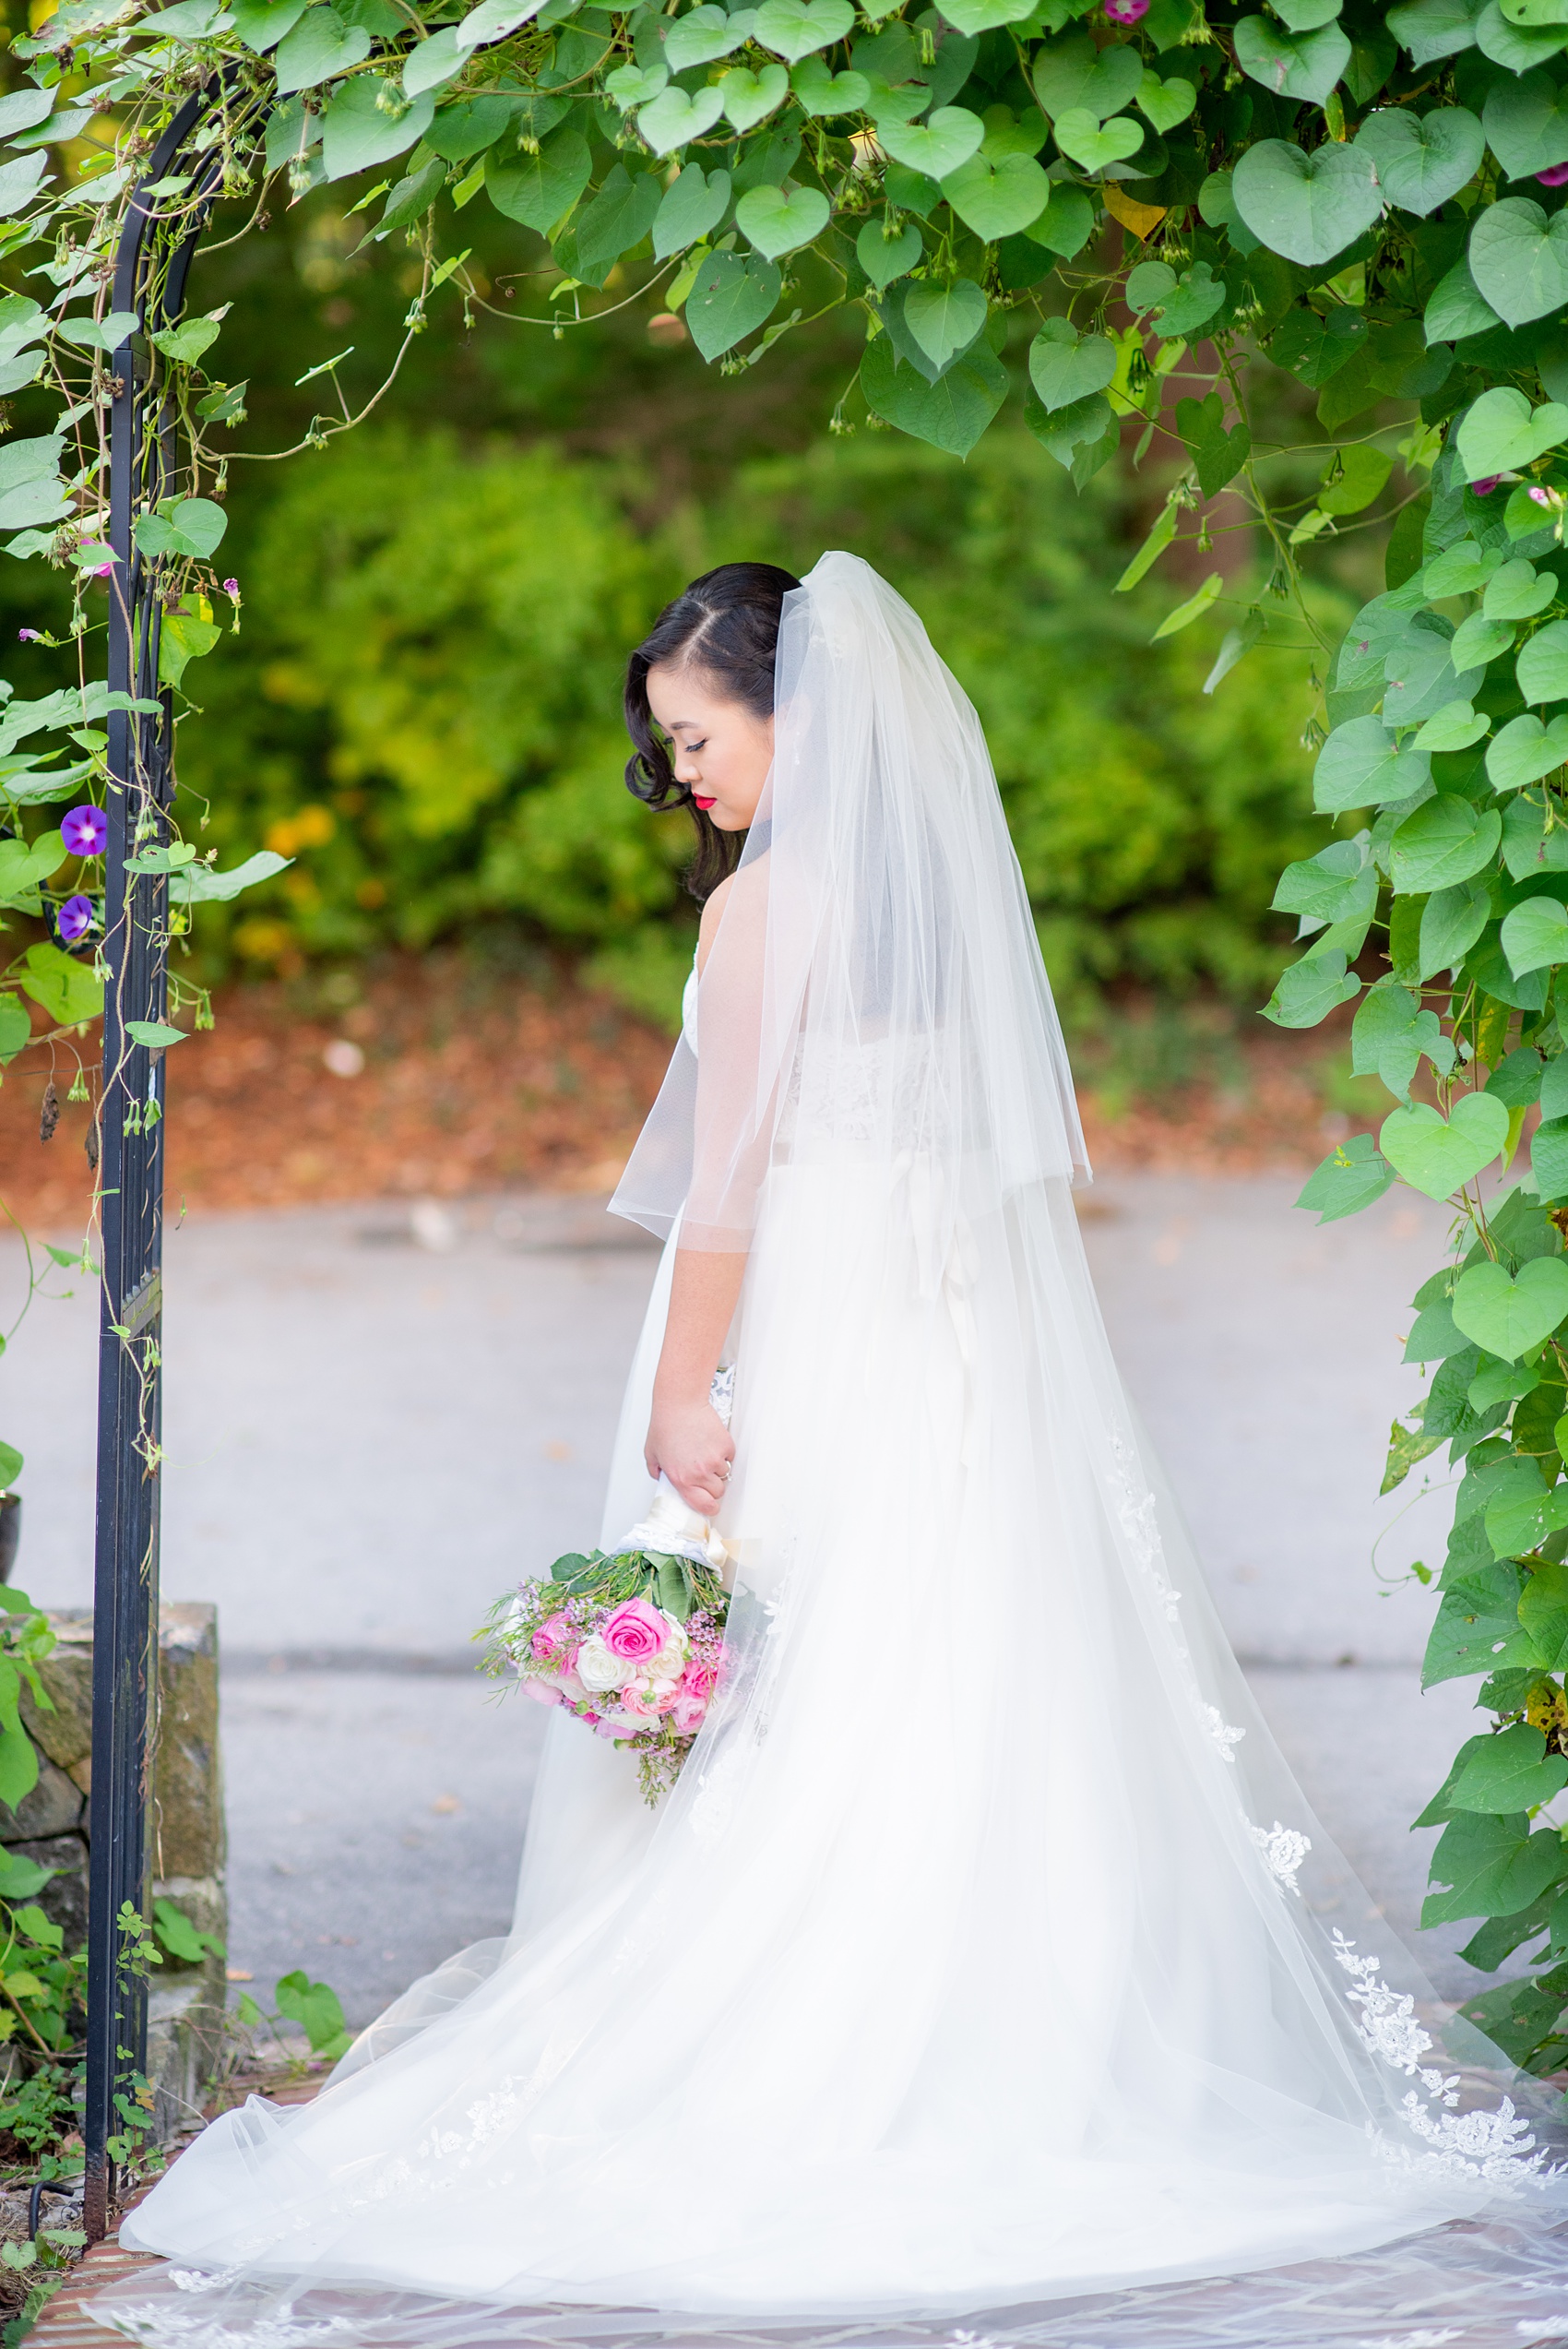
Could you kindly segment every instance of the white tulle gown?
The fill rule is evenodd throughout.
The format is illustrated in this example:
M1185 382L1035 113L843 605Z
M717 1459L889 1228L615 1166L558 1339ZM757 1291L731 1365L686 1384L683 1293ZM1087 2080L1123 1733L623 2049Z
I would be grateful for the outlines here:
M720 1520L735 1584L730 1676L674 1794L647 1811L630 1759L561 1715L550 1725L510 1938L461 1954L374 2024L314 2105L283 2112L257 2099L209 2127L123 2229L122 2239L171 2260L92 2304L100 2320L148 2340L261 2349L358 2340L427 2349L690 2337L1056 2343L1516 2343L1568 2334L1564 2179L1553 2175L1544 2098L1434 1998L1305 1807L1246 1690L1164 1491L1152 1483L1101 1331L1069 1188L1079 1149L1056 1031L978 724L906 605L852 557L831 555L786 607L775 774L674 1065L619 1204L671 1234L626 1397L601 1538L611 1542L646 1508L641 1449L675 1245L748 1248L734 1341L736 1474Z

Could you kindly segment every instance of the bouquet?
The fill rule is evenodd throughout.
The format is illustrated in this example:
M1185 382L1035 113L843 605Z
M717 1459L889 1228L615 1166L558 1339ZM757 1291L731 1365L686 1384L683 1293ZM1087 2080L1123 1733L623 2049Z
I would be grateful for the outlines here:
M648 1516L612 1551L564 1555L542 1576L526 1578L497 1603L476 1637L486 1640L482 1668L493 1677L514 1675L527 1694L540 1703L563 1705L594 1733L636 1753L644 1797L651 1806L674 1783L705 1716L721 1672L729 1597L716 1569L725 1559L724 1546L662 1479Z

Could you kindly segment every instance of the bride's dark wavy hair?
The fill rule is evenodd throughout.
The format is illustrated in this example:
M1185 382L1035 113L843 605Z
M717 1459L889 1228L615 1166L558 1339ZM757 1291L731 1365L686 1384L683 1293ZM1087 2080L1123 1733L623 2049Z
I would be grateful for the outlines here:
M686 888L701 902L736 867L742 849L742 836L719 829L676 778L667 746L656 732L647 692L649 669L673 663L696 667L727 697L762 719L772 715L775 704L775 663L783 598L802 584L795 576L772 564L730 563L699 577L663 610L650 633L629 657L624 690L625 722L636 749L624 770L630 793L657 811L682 805L691 811L698 843L685 877Z

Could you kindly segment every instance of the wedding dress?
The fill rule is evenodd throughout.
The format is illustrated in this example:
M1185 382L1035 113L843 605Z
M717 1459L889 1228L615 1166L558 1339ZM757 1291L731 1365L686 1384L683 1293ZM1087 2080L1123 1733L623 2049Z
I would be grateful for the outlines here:
M614 1203L668 1237L623 1418L601 1538L612 1543L651 1502L641 1452L675 1246L747 1251L733 1345L735 1475L719 1520L733 1584L728 1675L674 1792L650 1812L629 1759L559 1713L550 1725L511 1936L452 1960L370 2027L314 2105L282 2111L257 2098L209 2126L122 2228L122 2241L169 2259L91 2304L100 2321L150 2342L256 2349L360 2341L418 2349L684 2339L1062 2344L1518 2343L1568 2335L1568 2180L1552 2161L1548 2096L1435 1998L1306 1807L1251 1698L1128 1413L1086 1270L1070 1186L1086 1167L1059 1031L979 722L907 605L859 560L830 554L785 605L774 770L665 1085Z

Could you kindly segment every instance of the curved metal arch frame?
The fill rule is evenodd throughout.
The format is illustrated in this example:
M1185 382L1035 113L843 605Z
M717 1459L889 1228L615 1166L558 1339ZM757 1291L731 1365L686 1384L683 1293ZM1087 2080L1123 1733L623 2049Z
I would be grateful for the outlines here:
M173 785L172 690L158 684L161 608L157 578L134 543L136 513L175 489L181 466L176 413L150 335L179 319L191 261L222 185L223 152L196 137L216 113L257 101L231 82L215 82L188 100L158 139L128 210L115 255L112 308L137 316L138 330L113 353L110 453L112 577L107 662L110 691L158 705L157 710L113 709L109 717L102 1067L99 1108L102 1264L98 1398L84 2225L90 2241L105 2235L116 2180L113 2143L137 2116L137 2083L147 2066L147 1985L121 1916L129 1902L137 1938L148 1891L157 1701L163 1138L160 1055L133 1040L127 1023L163 1019L166 1003L167 876L125 870L128 856L165 840ZM169 175L188 147L194 181L172 203L143 193Z

